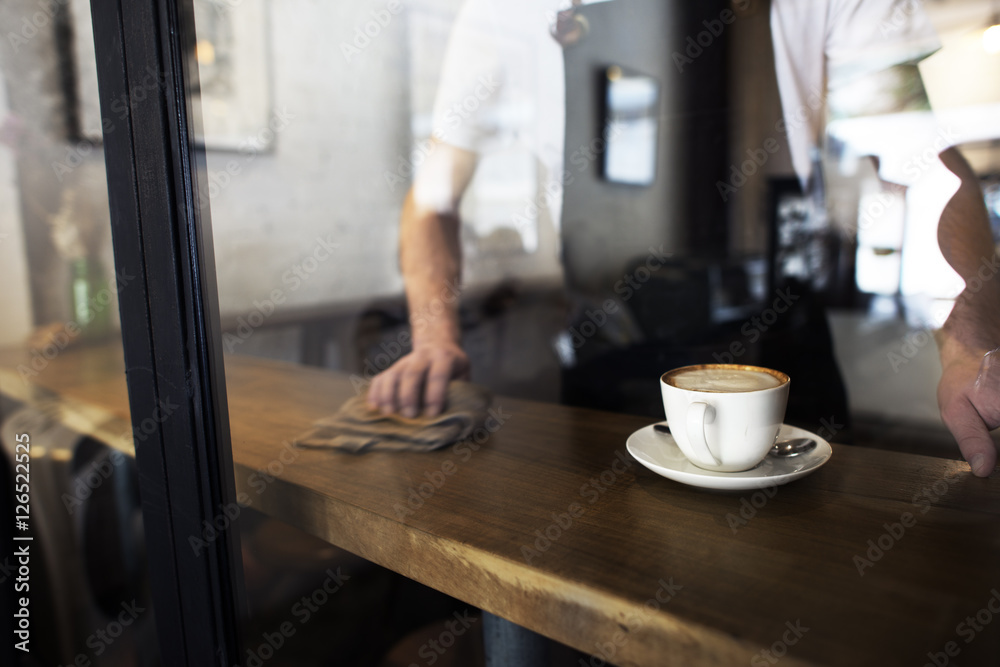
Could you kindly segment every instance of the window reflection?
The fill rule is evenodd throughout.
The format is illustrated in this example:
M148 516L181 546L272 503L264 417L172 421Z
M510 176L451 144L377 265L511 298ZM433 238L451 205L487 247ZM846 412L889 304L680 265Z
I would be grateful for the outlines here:
M952 186L932 156L947 146L960 145L980 176L987 176L997 164L988 145L1000 132L996 114L1000 92L995 83L999 64L989 48L987 33L993 21L988 3L959 7L956 3L928 4L926 10L941 46L919 60L919 71L906 74L902 67L883 71L878 77L866 79L862 84L846 85L839 91L840 109L855 108L843 118L835 118L827 132L839 143L837 172L847 176L857 169L857 155L886 149L900 155L895 174L883 171L881 177L909 186L926 177L922 186L905 193L879 187L869 174L862 189L878 190L876 198L862 203L858 213L860 234L884 234L887 227L896 238L888 244L858 242L858 285L866 292L889 295L903 294L910 307L909 320L939 325L948 311L947 299L953 299L964 285L941 255L934 238L942 205L951 195ZM881 200L906 198L886 208L877 225L873 223L873 213L882 213ZM865 107L878 109L878 114L862 111ZM864 85L877 88L882 99ZM934 112L925 111L928 102L933 104ZM888 146L886 141L895 141L897 146Z
M27 527L3 526L0 562L1 608L6 618L14 619L21 599L27 599L31 631L0 648L0 664L160 665L151 599L128 400L125 392L117 297L136 277L115 272L101 132L116 127L117 104L103 116L98 105L88 3L10 2L0 10L4 46L0 59L0 278L3 282L0 323L0 485L5 513L14 514L12 504L26 484L29 489ZM14 556L15 549L29 552L27 561ZM14 646L27 638L23 652Z
M865 3L857 13L816 10L816 2L737 0L687 6L650 0L563 2L428 0L297 4L291 11L261 2L196 2L209 189L227 351L325 367L348 376L359 394L386 370L409 362L426 375L437 358L449 377L468 378L496 393L662 418L657 379L662 370L690 363L739 362L776 367L796 378L787 420L815 431L834 420L840 440L868 444L886 419L926 433L933 452L954 448L933 399L941 368L927 331L948 315L963 284L942 255L935 230L959 180L938 155L958 145L995 204L999 64L987 31L993 21L989 2ZM917 333L923 342L901 367L892 361ZM401 377L389 392L390 409L405 410ZM414 363L413 350L432 350Z
M648 344L659 364L723 358L742 326L778 286L791 279L850 321L871 302L876 314L888 303L902 327L940 324L962 283L937 249L934 228L956 184L935 153L958 144L983 179L996 170L995 56L989 49L990 3L868 4L864 19L838 14L826 28L802 2L725 2L695 11L635 0L497 5L486 0L374 3L279 12L262 4L205 1L197 4L210 183L227 350L318 364L355 374L364 384L411 350L409 326L429 320L406 275L406 211L454 215L460 261L438 288L463 291L453 327L471 358L471 378L496 390L534 398L591 404L577 389L599 383L607 365L639 368ZM617 137L608 137L608 71L638 72L660 98L645 108L656 122L627 155L643 155L642 175L615 178ZM595 400L603 406L652 414L659 410L638 370L629 370ZM670 259L647 283L631 273L654 252ZM753 348L742 359L763 363L769 351ZM213 107L230 125L212 127ZM829 28L830 39L802 37ZM938 421L932 410L912 417Z
M957 145L981 185L994 240L1000 239L1000 61L996 5L986 0L863 3L859 12L819 12L813 0L719 0L698 4L649 0L370 0L347 3L198 0L195 5L207 192L215 236L225 351L318 366L349 376L358 393L422 344L447 348L449 371L504 395L662 417L657 381L661 371L687 363L736 361L778 367L796 378L788 420L816 430L824 423L853 424L838 437L868 445L881 424L923 435L927 452L953 451L954 442L941 424L933 393L941 369L929 333L953 310L962 282L942 255L936 229L959 179L939 154ZM0 345L4 452L17 429L33 429L44 479L33 502L46 523L46 593L41 613L58 631L43 657L54 665L97 654L156 664L151 615L139 616L113 645L88 641L127 609L146 608L144 561L128 426L127 402L106 388L85 387L72 399L97 403L108 420L79 433L53 417L64 383L52 379L68 358L93 369L120 365L117 295L133 278L113 272L101 136L118 129L129 99L98 102L88 2L39 3L11 0L0 11L6 50L0 56L0 275L4 282ZM454 604L264 516L247 511L244 555L254 609L251 636L266 634L339 565L356 568L358 619L391 616L395 607L453 613ZM432 619L414 612L383 633L341 631L360 664ZM321 623L300 636L299 664L326 659ZM130 95L156 95L163 76L150 71ZM352 620L343 607L330 607L331 624ZM285 577L290 562L301 576Z

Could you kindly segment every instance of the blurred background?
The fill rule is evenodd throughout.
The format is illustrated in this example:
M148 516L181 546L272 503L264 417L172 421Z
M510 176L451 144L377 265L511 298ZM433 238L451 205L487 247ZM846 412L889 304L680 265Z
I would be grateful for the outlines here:
M583 36L562 50L561 81L540 67L535 89L564 93L564 130L540 145L559 159L540 159L516 136L520 115L541 113L529 100L502 110L515 135L484 152L462 207L462 334L475 381L501 394L663 418L657 385L660 372L682 364L734 360L785 369L795 384L788 420L813 430L834 424L835 440L955 458L958 451L940 419L934 393L941 369L931 331L942 323L962 286L933 243L937 219L901 189L884 183L857 149L881 131L876 118L830 118L817 164L823 183L804 192L793 169L782 121L766 2L614 0L580 5ZM207 182L226 352L322 367L367 379L406 352L407 313L398 258L400 209L436 130L434 108L448 43L463 0L316 2L309 0L196 0L195 7ZM120 340L116 294L130 279L114 273L102 136L127 101L99 104L89 1L4 0L0 13L0 226L0 348L32 347L43 357L71 346L99 362ZM69 664L82 655L96 665L157 665L131 434L100 439L74 432L50 416L23 373L0 369L4 502L10 497L12 434L31 423L36 440L33 503L43 527L38 619L53 631L25 665ZM409 665L461 605L247 509L243 548L251 615L248 636L260 637L339 566L359 581L268 664ZM1000 238L1000 3L994 0L925 0L942 48L919 63L920 74L949 145L957 145L980 179L996 240ZM475 632L444 659L467 665L481 659ZM112 643L93 638L135 606L144 608ZM152 71L138 94L156 94L161 78ZM693 43L727 10L733 21ZM782 294L794 297L787 313L773 307ZM570 179L546 171L560 162ZM621 131L608 139L611 120Z

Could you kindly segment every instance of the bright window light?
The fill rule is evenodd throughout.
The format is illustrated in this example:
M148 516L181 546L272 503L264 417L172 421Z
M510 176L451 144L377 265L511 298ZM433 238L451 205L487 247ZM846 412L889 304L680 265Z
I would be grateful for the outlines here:
M990 54L995 54L1000 53L1000 24L997 24L990 27L985 30L982 37L984 50Z

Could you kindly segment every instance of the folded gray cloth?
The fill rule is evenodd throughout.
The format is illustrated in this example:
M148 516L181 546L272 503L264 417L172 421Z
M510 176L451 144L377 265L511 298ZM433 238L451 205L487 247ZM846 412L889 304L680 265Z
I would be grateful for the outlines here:
M295 440L296 446L339 449L359 453L370 451L431 451L468 438L484 423L492 398L487 389L462 381L452 381L449 386L445 411L434 417L407 418L396 414L388 415L368 409L365 394L356 396L345 402L335 414L315 422L313 429Z

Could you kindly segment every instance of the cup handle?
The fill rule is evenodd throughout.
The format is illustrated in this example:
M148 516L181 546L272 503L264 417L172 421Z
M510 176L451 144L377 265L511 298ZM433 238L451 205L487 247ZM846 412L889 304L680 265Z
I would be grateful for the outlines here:
M690 445L698 457L706 461L710 461L717 466L721 465L721 461L714 455L707 443L704 429L706 413L711 407L708 403L694 402L689 405L686 415L686 433Z

